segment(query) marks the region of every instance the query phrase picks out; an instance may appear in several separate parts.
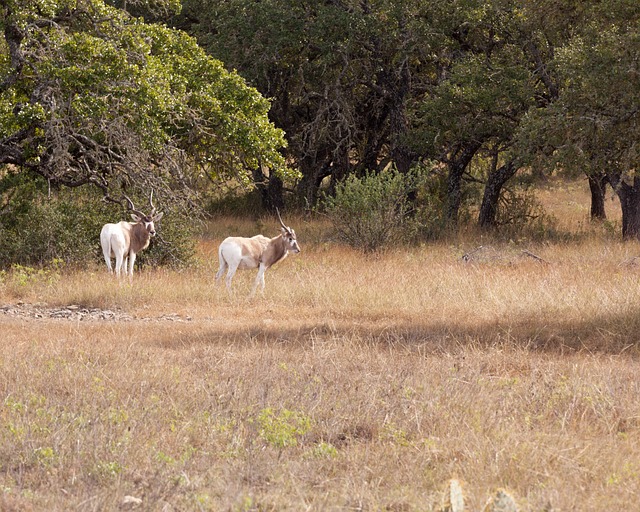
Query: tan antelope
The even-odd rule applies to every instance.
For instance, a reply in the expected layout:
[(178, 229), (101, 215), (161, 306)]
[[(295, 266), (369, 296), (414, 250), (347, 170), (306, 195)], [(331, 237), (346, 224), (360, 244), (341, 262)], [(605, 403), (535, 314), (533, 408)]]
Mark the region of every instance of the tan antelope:
[(283, 223), (278, 210), (276, 209), (281, 226), (281, 234), (271, 239), (262, 235), (257, 235), (250, 238), (242, 237), (228, 237), (220, 244), (218, 252), (220, 267), (216, 275), (216, 283), (218, 283), (227, 269), (226, 283), (227, 289), (231, 294), (231, 283), (234, 275), (238, 269), (248, 269), (259, 268), (250, 296), (253, 296), (260, 283), (264, 293), (265, 286), (264, 275), (266, 270), (276, 263), (287, 257), (289, 251), (296, 253), (301, 252), (298, 244), (294, 230)]
[(148, 216), (136, 209), (132, 201), (125, 195), (132, 218), (135, 222), (122, 221), (116, 224), (110, 223), (104, 225), (101, 231), (100, 240), (105, 261), (109, 272), (113, 272), (111, 258), (115, 258), (115, 273), (119, 279), (121, 272), (124, 263), (124, 271), (132, 280), (135, 260), (138, 253), (148, 247), (151, 239), (156, 233), (154, 223), (160, 220), (163, 216), (162, 212), (157, 213), (152, 201), (153, 192), (151, 192), (149, 202), (152, 209)]

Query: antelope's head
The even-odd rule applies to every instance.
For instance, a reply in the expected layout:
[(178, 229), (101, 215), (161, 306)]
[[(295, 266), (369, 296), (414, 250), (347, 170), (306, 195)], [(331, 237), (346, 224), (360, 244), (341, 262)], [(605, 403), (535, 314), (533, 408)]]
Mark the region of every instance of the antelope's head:
[(159, 221), (163, 216), (163, 212), (156, 213), (156, 209), (152, 201), (153, 192), (152, 190), (149, 200), (151, 211), (149, 215), (147, 215), (141, 211), (137, 210), (130, 198), (125, 195), (125, 198), (129, 204), (129, 208), (131, 211), (131, 218), (137, 223), (143, 226), (148, 235), (152, 237), (156, 235), (155, 226), (155, 222)]
[(292, 228), (288, 227), (284, 224), (282, 220), (278, 209), (276, 208), (277, 215), (281, 225), (282, 238), (285, 244), (287, 250), (298, 254), (301, 250), (298, 244), (295, 232)]

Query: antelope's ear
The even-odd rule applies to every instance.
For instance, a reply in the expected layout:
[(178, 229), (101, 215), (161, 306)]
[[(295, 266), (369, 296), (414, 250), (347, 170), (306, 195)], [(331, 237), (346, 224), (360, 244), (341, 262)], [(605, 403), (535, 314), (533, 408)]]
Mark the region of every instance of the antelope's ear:
[(153, 218), (154, 222), (156, 222), (160, 220), (163, 216), (163, 212), (158, 212), (160, 213), (155, 214)]
[(136, 214), (135, 213), (131, 213), (131, 218), (136, 222), (140, 222), (141, 218)]

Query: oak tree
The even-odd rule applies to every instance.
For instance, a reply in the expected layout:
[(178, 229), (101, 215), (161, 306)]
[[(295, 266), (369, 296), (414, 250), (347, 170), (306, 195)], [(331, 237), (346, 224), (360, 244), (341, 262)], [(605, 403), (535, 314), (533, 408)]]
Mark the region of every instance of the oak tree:
[(207, 55), (190, 35), (161, 24), (149, 23), (101, 0), (1, 0), (0, 22), (4, 36), (0, 49), (0, 164), (4, 165), (3, 175), (19, 172), (42, 176), (53, 186), (77, 187), (87, 185), (97, 187), (106, 195), (117, 195), (122, 187), (156, 191), (156, 197), (175, 194), (187, 197), (212, 175), (223, 174), (247, 182), (252, 170), (261, 165), (280, 175), (290, 172), (280, 151), (285, 144), (284, 135), (268, 119), (269, 102), (236, 73), (227, 71), (221, 62)]

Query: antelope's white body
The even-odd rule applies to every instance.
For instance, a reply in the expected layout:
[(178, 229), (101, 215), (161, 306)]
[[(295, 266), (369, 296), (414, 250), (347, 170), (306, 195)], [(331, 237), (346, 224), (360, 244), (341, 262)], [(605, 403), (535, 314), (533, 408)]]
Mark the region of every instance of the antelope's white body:
[(282, 225), (281, 234), (273, 238), (269, 238), (262, 235), (257, 235), (249, 238), (243, 237), (227, 237), (219, 246), (218, 253), (220, 266), (216, 276), (217, 283), (227, 271), (226, 280), (227, 291), (231, 292), (231, 285), (233, 277), (238, 269), (251, 269), (258, 268), (258, 273), (251, 292), (252, 296), (260, 284), (263, 292), (265, 288), (264, 274), (267, 269), (287, 256), (289, 252), (299, 253), (300, 249), (294, 230), (284, 225), (280, 219)]
[(115, 274), (120, 277), (122, 268), (131, 280), (137, 254), (148, 247), (151, 237), (155, 236), (155, 222), (160, 220), (164, 216), (162, 212), (156, 214), (154, 207), (150, 215), (135, 210), (132, 201), (124, 196), (128, 200), (132, 211), (131, 216), (134, 222), (122, 221), (118, 223), (108, 223), (103, 226), (100, 235), (100, 241), (105, 261), (109, 272), (113, 272), (111, 259), (115, 257)]

